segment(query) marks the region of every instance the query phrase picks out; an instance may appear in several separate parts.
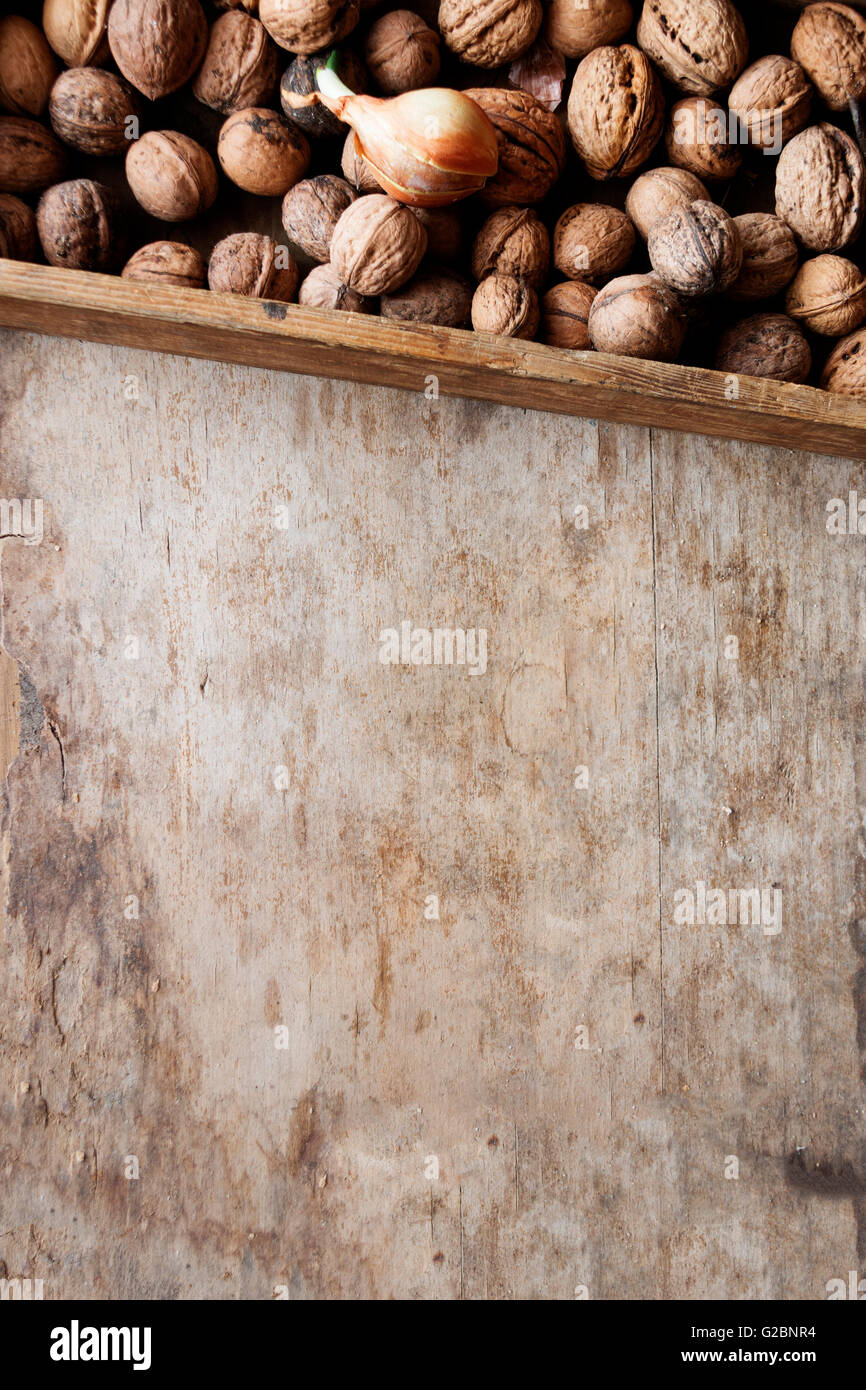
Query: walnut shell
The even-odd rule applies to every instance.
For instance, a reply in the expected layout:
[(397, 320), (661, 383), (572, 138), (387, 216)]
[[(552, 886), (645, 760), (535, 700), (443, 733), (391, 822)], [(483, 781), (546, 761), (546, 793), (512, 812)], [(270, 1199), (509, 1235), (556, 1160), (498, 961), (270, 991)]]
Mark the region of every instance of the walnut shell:
[(203, 104), (223, 114), (229, 114), (240, 109), (265, 105), (271, 100), (276, 86), (279, 68), (279, 53), (261, 23), (241, 9), (222, 14), (213, 24), (204, 58), (192, 85), (193, 94)]
[(299, 304), (308, 307), (368, 314), (374, 312), (375, 305), (372, 301), (346, 286), (332, 265), (326, 264), (316, 267), (309, 273), (301, 285), (298, 297)]
[(347, 181), (360, 192), (365, 193), (382, 192), (381, 187), (368, 162), (359, 152), (354, 131), (350, 128), (346, 136), (342, 153), (341, 166), (342, 172)]
[(66, 152), (53, 133), (40, 124), (28, 118), (3, 115), (0, 119), (0, 192), (27, 194), (42, 190), (62, 177), (66, 167)]
[(551, 0), (547, 7), (544, 25), (544, 36), (553, 49), (569, 58), (583, 58), (595, 48), (618, 43), (628, 32), (632, 25), (633, 12), (630, 0)]
[(847, 108), (850, 99), (860, 100), (866, 93), (866, 18), (849, 6), (833, 3), (816, 3), (806, 7), (795, 28), (791, 40), (791, 53), (811, 79), (826, 104), (833, 110), (840, 111)]
[(708, 190), (696, 175), (685, 169), (662, 166), (645, 172), (636, 179), (628, 193), (626, 201), (626, 212), (640, 236), (646, 240), (654, 223), (679, 207), (686, 207), (696, 200), (709, 200)]
[(514, 207), (498, 209), (490, 215), (477, 234), (472, 253), (472, 273), (477, 281), (492, 273), (514, 276), (524, 280), (537, 290), (546, 281), (550, 262), (550, 238), (546, 228), (532, 209)]
[(811, 350), (799, 327), (787, 315), (775, 313), (755, 315), (732, 326), (723, 334), (716, 353), (715, 369), (730, 375), (744, 375), (793, 383), (805, 383), (811, 369)]
[(0, 257), (31, 262), (35, 256), (37, 240), (35, 216), (31, 209), (21, 200), (9, 194), (0, 194)]
[(427, 238), (423, 226), (407, 207), (384, 195), (369, 194), (352, 203), (340, 217), (331, 242), (331, 264), (345, 285), (368, 297), (391, 293), (402, 286), (414, 275), (426, 250)]
[(121, 271), (122, 278), (148, 283), (165, 284), (172, 287), (205, 289), (207, 271), (203, 258), (196, 250), (186, 244), (162, 240), (145, 245), (135, 252)]
[(626, 44), (619, 47), (600, 47), (581, 60), (575, 74), (568, 102), (568, 124), (572, 141), (592, 178), (602, 180), (628, 175), (646, 162), (661, 135), (664, 122), (664, 100), (658, 77), (645, 55), (634, 46)]
[(495, 68), (509, 63), (527, 51), (534, 41), (541, 25), (542, 11), (540, 0), (441, 0), (438, 17), (438, 26), (447, 47), (465, 62), (484, 68)]
[[(308, 137), (317, 138), (326, 136), (343, 135), (346, 131), (346, 125), (319, 101), (316, 72), (322, 65), (322, 55), (297, 56), (285, 71), (280, 83), (280, 103), (287, 118), (301, 128)], [(367, 91), (367, 77), (365, 67), (350, 50), (338, 50), (335, 69), (338, 76), (356, 95)]]
[(282, 207), (282, 223), (290, 240), (316, 261), (325, 263), (329, 260), (332, 237), (340, 216), (358, 196), (346, 181), (332, 175), (320, 175), (298, 182), (285, 196)]
[(421, 223), (425, 230), (428, 238), (427, 253), (438, 261), (454, 261), (460, 256), (463, 243), (463, 225), (460, 215), (453, 207), (427, 208), (412, 207), (411, 210)]
[(866, 328), (861, 327), (838, 342), (825, 363), (820, 382), (822, 388), (831, 392), (866, 400)]
[(231, 114), (220, 130), (217, 153), (222, 169), (234, 183), (248, 192), (263, 196), (282, 196), (305, 175), (310, 159), (310, 147), (305, 137), (297, 127), (287, 123), (281, 114), (264, 108), (248, 108)]
[(748, 56), (748, 39), (742, 17), (730, 0), (645, 0), (637, 29), (637, 42), (669, 80), (682, 91), (707, 96), (732, 83), (744, 67)]
[[(296, 297), (300, 276), (298, 266), (292, 257), (279, 254), (279, 249), (270, 237), (250, 232), (229, 235), (214, 246), (207, 271), (208, 284), (212, 291), (292, 303)], [(288, 262), (283, 266), (277, 264), (282, 258)]]
[(815, 333), (838, 337), (849, 334), (866, 320), (866, 278), (860, 268), (846, 258), (825, 254), (804, 262), (790, 286), (786, 298), (786, 311), (793, 318)]
[(673, 165), (687, 170), (703, 180), (714, 182), (730, 179), (738, 170), (742, 162), (742, 149), (730, 140), (730, 128), (726, 109), (703, 97), (688, 97), (674, 104), (669, 114), (665, 140), (669, 159)]
[(492, 206), (523, 205), (538, 202), (547, 195), (563, 171), (566, 157), (566, 140), (561, 124), (554, 113), (547, 110), (536, 98), (522, 91), (497, 88), (470, 88), (464, 93), (481, 107), (496, 128), (499, 151), (498, 173), (486, 183), (480, 195), (483, 201)]
[(87, 154), (98, 156), (110, 156), (124, 154), (131, 144), (127, 134), (129, 118), (140, 116), (140, 103), (134, 90), (126, 81), (112, 73), (99, 68), (77, 67), (62, 72), (52, 88), (49, 109), (49, 116), (53, 129), (65, 143)]
[(549, 345), (572, 350), (586, 350), (591, 347), (588, 325), (589, 311), (599, 291), (585, 282), (568, 280), (546, 291), (541, 306), (541, 340)]
[(100, 272), (110, 270), (116, 262), (119, 248), (114, 200), (108, 188), (84, 178), (55, 185), (42, 195), (36, 213), (37, 228), (44, 255), (51, 266)]
[(863, 159), (855, 143), (846, 133), (826, 122), (808, 128), (792, 138), (779, 157), (776, 174), (776, 213), (786, 221), (802, 244), (815, 251), (836, 251), (848, 246), (859, 234), (863, 222), (866, 175)]
[(439, 36), (416, 14), (408, 10), (396, 10), (385, 14), (372, 25), (365, 44), (364, 57), (371, 76), (382, 93), (392, 95), (433, 85), (438, 75), (440, 67)]
[(599, 292), (590, 309), (589, 322), (590, 341), (597, 351), (645, 359), (672, 362), (679, 354), (686, 333), (687, 319), (677, 296), (654, 275), (630, 275), (612, 280)]
[(813, 89), (799, 63), (780, 55), (769, 55), (759, 59), (743, 72), (729, 94), (728, 109), (735, 114), (746, 131), (750, 145), (778, 153), (783, 144), (806, 126), (811, 110)]
[(464, 277), (451, 270), (431, 268), (420, 271), (405, 285), (394, 293), (382, 296), (380, 306), (381, 316), (388, 319), (457, 328), (464, 327), (469, 323), (473, 294), (471, 285)]
[(259, 0), (259, 18), (278, 45), (297, 54), (315, 53), (340, 41), (357, 25), (360, 13), (358, 0)]
[(111, 0), (45, 0), (42, 11), (42, 25), (46, 38), (52, 48), (69, 67), (85, 66), (93, 62), (105, 45), (105, 30)]
[(699, 296), (728, 290), (735, 282), (742, 266), (742, 247), (734, 220), (721, 208), (711, 202), (700, 200), (685, 208), (678, 208), (653, 226), (648, 241), (648, 251), (653, 270), (669, 288), (683, 296)]
[(149, 131), (130, 146), (126, 159), (125, 170), (129, 186), (138, 203), (154, 217), (171, 222), (185, 221), (200, 215), (211, 207), (217, 196), (218, 180), (214, 163), (205, 149), (185, 134), (173, 131)]
[(189, 81), (202, 61), (208, 41), (208, 24), (199, 0), (113, 0), (108, 17), (107, 33), (112, 55), (123, 76), (150, 100), (156, 100), (177, 90)]
[(786, 223), (779, 218), (766, 213), (749, 213), (735, 217), (734, 221), (739, 235), (743, 254), (741, 272), (729, 291), (731, 298), (742, 301), (771, 298), (787, 286), (798, 269), (799, 253), (793, 233)]
[(41, 30), (29, 20), (18, 15), (0, 16), (0, 109), (12, 114), (37, 117), (42, 115), (47, 105), (50, 92), (58, 72), (58, 64)]
[(508, 275), (492, 274), (480, 283), (474, 294), (471, 307), (471, 321), (475, 331), (530, 340), (534, 338), (540, 324), (540, 307), (536, 291), (524, 281)]
[(627, 265), (634, 251), (636, 241), (634, 228), (628, 216), (618, 209), (601, 204), (581, 203), (566, 209), (557, 221), (553, 236), (553, 252), (555, 267), (572, 280), (584, 280), (596, 282), (620, 273)]

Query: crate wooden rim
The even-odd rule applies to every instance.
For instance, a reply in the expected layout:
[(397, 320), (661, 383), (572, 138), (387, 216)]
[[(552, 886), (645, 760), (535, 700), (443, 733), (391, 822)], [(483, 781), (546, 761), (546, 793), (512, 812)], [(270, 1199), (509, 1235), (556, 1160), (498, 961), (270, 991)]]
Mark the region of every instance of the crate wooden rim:
[(119, 277), (64, 270), (0, 259), (0, 326), (300, 373), (424, 391), (434, 376), (442, 394), (484, 399), (504, 404), (866, 459), (866, 403), (813, 388), (739, 377), (739, 399), (726, 399), (727, 377), (701, 368), (655, 363), (589, 352), (570, 352), (531, 342), (364, 316), (129, 281)]

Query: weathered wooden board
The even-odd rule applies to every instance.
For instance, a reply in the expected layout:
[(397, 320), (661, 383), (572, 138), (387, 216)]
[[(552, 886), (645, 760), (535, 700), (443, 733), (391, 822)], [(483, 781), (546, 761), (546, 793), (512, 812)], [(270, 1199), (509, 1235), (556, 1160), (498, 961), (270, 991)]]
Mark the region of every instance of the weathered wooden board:
[[(862, 536), (827, 534), (826, 502), (862, 485), (860, 466), (840, 460), (236, 367), (5, 332), (0, 338), (1, 498), (44, 501), (44, 539), (0, 542), (3, 840), (0, 1102), (0, 1253), (7, 1275), (45, 1279), (45, 1297), (446, 1298), (824, 1297), (828, 1280), (866, 1266), (863, 1068), (866, 1063)], [(486, 630), (487, 668), (381, 664), (379, 634), (402, 623)], [(780, 885), (783, 927), (674, 925), (675, 902), (699, 882), (727, 889)]]

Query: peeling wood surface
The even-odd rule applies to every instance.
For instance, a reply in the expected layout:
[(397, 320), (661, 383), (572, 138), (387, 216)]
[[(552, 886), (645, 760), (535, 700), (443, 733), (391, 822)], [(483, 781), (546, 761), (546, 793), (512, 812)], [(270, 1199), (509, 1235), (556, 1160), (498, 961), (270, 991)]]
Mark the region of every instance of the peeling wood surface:
[[(0, 1002), (0, 1276), (43, 1278), (46, 1297), (456, 1298), (825, 1297), (826, 1281), (866, 1269), (866, 906), (862, 536), (828, 536), (825, 504), (863, 484), (858, 463), (92, 345), (0, 334), (1, 496), (44, 499), (43, 541), (1, 540), (0, 772), (4, 767)], [(403, 622), (487, 630), (488, 669), (381, 664), (379, 634)], [(782, 928), (673, 925), (675, 894), (697, 885), (782, 890)]]

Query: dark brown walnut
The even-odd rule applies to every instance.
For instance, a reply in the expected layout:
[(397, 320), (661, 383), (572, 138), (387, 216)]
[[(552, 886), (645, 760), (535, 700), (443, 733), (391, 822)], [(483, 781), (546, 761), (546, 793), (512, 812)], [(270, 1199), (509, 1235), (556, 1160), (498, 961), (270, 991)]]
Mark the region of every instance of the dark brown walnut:
[(591, 347), (588, 325), (589, 312), (598, 291), (587, 283), (579, 281), (566, 281), (547, 291), (542, 300), (540, 339), (551, 346), (573, 350), (586, 350)]
[(544, 36), (553, 49), (569, 58), (583, 58), (595, 48), (618, 43), (628, 32), (632, 24), (633, 12), (630, 0), (552, 0), (547, 6), (544, 27)]
[(141, 206), (154, 217), (164, 221), (177, 222), (189, 220), (204, 213), (215, 201), (218, 189), (217, 173), (211, 157), (203, 147), (183, 133), (172, 131), (150, 131), (129, 147), (125, 167), (127, 180), (133, 195)]
[(749, 66), (739, 78), (729, 94), (728, 105), (746, 132), (749, 143), (755, 147), (778, 153), (782, 145), (806, 126), (811, 112), (813, 88), (800, 64), (781, 55), (768, 55)]
[(150, 100), (156, 100), (177, 90), (190, 80), (201, 62), (207, 45), (209, 27), (199, 0), (113, 0), (109, 13), (107, 31), (111, 53), (123, 76)]
[(457, 328), (464, 327), (469, 323), (473, 294), (471, 285), (464, 277), (451, 270), (431, 267), (420, 271), (402, 288), (391, 294), (381, 296), (380, 315), (388, 319)]
[(686, 207), (696, 200), (709, 200), (709, 193), (702, 181), (688, 170), (663, 166), (645, 172), (638, 177), (632, 185), (626, 198), (626, 212), (640, 236), (646, 240), (653, 224), (677, 208)]
[(542, 7), (540, 0), (441, 0), (438, 16), (438, 27), (448, 48), (465, 62), (481, 68), (496, 68), (509, 63), (527, 51), (534, 41), (541, 25)]
[(305, 137), (298, 128), (288, 123), (281, 114), (264, 108), (250, 108), (233, 113), (220, 130), (217, 151), (221, 167), (230, 180), (246, 191), (261, 196), (282, 196), (305, 175), (310, 161), (310, 147)]
[(38, 117), (45, 111), (51, 89), (58, 72), (57, 61), (41, 30), (28, 19), (18, 15), (0, 16), (0, 109), (11, 114)]
[(866, 328), (861, 327), (838, 342), (825, 363), (820, 382), (822, 388), (833, 393), (842, 394), (866, 400)]
[(332, 239), (330, 262), (344, 284), (368, 298), (391, 293), (406, 283), (415, 273), (426, 251), (427, 239), (423, 226), (407, 207), (384, 195), (372, 194), (360, 198), (348, 207), (339, 220)]
[(196, 250), (186, 244), (163, 240), (145, 245), (133, 254), (121, 272), (123, 278), (146, 283), (162, 284), (177, 288), (205, 289), (207, 272), (204, 260)]
[(30, 261), (34, 260), (37, 242), (36, 225), (34, 213), (24, 202), (10, 194), (0, 194), (0, 257), (17, 260)]
[(49, 45), (69, 67), (85, 66), (97, 60), (107, 48), (105, 33), (107, 18), (111, 0), (45, 0), (42, 10), (42, 26)]
[(806, 7), (794, 30), (791, 41), (791, 55), (806, 71), (826, 104), (833, 110), (845, 110), (851, 99), (859, 100), (866, 96), (866, 18), (849, 6), (832, 3), (816, 3)]
[(375, 312), (375, 302), (359, 294), (347, 286), (330, 263), (313, 268), (301, 285), (298, 296), (298, 303), (306, 307), (369, 314)]
[(373, 23), (365, 43), (364, 58), (372, 79), (380, 91), (387, 96), (434, 85), (440, 68), (439, 35), (428, 26), (420, 16), (408, 10), (401, 9), (387, 13)]
[(553, 252), (555, 267), (570, 279), (598, 282), (624, 271), (634, 251), (636, 240), (634, 227), (626, 213), (604, 204), (580, 203), (566, 209), (557, 221), (553, 236)]
[(0, 191), (16, 194), (28, 194), (42, 190), (62, 178), (66, 165), (66, 152), (53, 133), (37, 122), (28, 118), (4, 115), (0, 120)]
[(97, 68), (79, 67), (67, 70), (59, 76), (51, 92), (49, 116), (53, 129), (65, 143), (86, 154), (97, 156), (111, 156), (123, 154), (128, 150), (134, 128), (130, 118), (140, 118), (140, 102), (132, 87), (123, 79), (110, 72)]
[(730, 327), (723, 335), (718, 346), (715, 362), (715, 369), (728, 375), (743, 375), (792, 383), (806, 382), (811, 369), (811, 351), (803, 333), (794, 321), (786, 315), (777, 313), (765, 313), (753, 316)]
[(863, 223), (866, 176), (863, 159), (854, 141), (846, 133), (826, 122), (808, 128), (794, 137), (784, 148), (777, 163), (776, 180), (776, 213), (787, 222), (803, 245), (815, 251), (836, 251), (850, 245), (859, 234)]
[(490, 206), (533, 204), (544, 198), (557, 181), (565, 166), (566, 142), (562, 127), (555, 113), (548, 111), (536, 98), (522, 91), (497, 88), (472, 88), (465, 91), (485, 112), (497, 130), (499, 161), (498, 173), (487, 182), (480, 196)]
[(736, 281), (742, 265), (742, 248), (735, 222), (722, 208), (710, 202), (701, 200), (693, 203), (687, 208), (678, 208), (653, 226), (648, 239), (648, 251), (653, 270), (669, 288), (684, 296), (701, 296), (728, 290)]
[(771, 298), (787, 286), (796, 272), (799, 261), (798, 247), (792, 231), (780, 218), (764, 213), (749, 213), (735, 217), (734, 221), (739, 235), (743, 254), (741, 272), (729, 291), (731, 299), (745, 301)]
[(381, 192), (381, 187), (368, 162), (358, 151), (354, 130), (349, 129), (344, 144), (341, 162), (341, 169), (346, 180), (361, 193)]
[[(310, 138), (340, 135), (346, 133), (346, 125), (342, 122), (319, 101), (316, 74), (324, 60), (322, 55), (296, 57), (285, 71), (280, 84), (280, 101), (284, 114)], [(342, 81), (356, 94), (367, 92), (366, 70), (357, 57), (349, 50), (338, 50), (335, 71)]]
[(329, 261), (332, 237), (340, 216), (358, 196), (346, 181), (332, 175), (320, 175), (297, 183), (285, 196), (282, 207), (282, 221), (289, 240), (317, 262)]
[(727, 110), (710, 100), (702, 97), (690, 97), (675, 103), (669, 114), (665, 137), (666, 148), (671, 164), (683, 168), (708, 182), (729, 180), (738, 170), (742, 162), (742, 148), (731, 140)]
[(520, 207), (500, 208), (492, 213), (479, 230), (472, 251), (472, 273), (476, 280), (481, 280), (490, 274), (496, 273), (514, 276), (524, 280), (534, 288), (539, 289), (547, 278), (550, 262), (550, 237), (546, 228), (534, 210)]
[(664, 122), (664, 99), (657, 75), (644, 54), (634, 46), (626, 44), (619, 47), (603, 47), (595, 50), (582, 60), (576, 71), (568, 102), (567, 117), (572, 141), (592, 178), (601, 180), (630, 175), (647, 161), (662, 133)]
[(530, 340), (536, 336), (540, 321), (540, 307), (536, 291), (524, 281), (512, 276), (495, 274), (486, 278), (476, 289), (471, 306), (471, 320), (474, 331)]
[(259, 0), (259, 17), (274, 40), (282, 47), (296, 54), (315, 53), (340, 41), (357, 25), (360, 13), (358, 0)]
[(866, 319), (866, 277), (861, 269), (851, 261), (840, 256), (824, 254), (805, 262), (790, 285), (786, 298), (786, 312), (810, 331), (823, 335), (841, 337), (859, 327)]
[(289, 303), (296, 299), (300, 274), (296, 261), (283, 248), (279, 248), (270, 237), (251, 232), (241, 232), (223, 239), (213, 247), (207, 271), (209, 288), (213, 291)]
[(109, 190), (101, 185), (86, 179), (77, 179), (55, 185), (42, 195), (36, 213), (37, 229), (43, 252), (50, 265), (57, 267), (103, 272), (111, 270), (118, 260), (121, 242), (118, 230), (114, 200)]
[(193, 83), (192, 92), (201, 103), (225, 115), (244, 108), (263, 106), (270, 103), (276, 87), (279, 69), (279, 51), (260, 22), (242, 10), (234, 10), (218, 17), (211, 29), (205, 56)]
[(421, 223), (427, 233), (428, 243), (427, 251), (430, 256), (439, 261), (455, 261), (460, 255), (463, 244), (463, 226), (460, 215), (454, 208), (413, 208), (411, 210)]
[(645, 0), (637, 29), (638, 43), (669, 80), (682, 91), (707, 96), (733, 83), (745, 65), (748, 57), (748, 38), (742, 17), (730, 0)]
[(593, 302), (589, 317), (590, 341), (597, 351), (653, 360), (673, 362), (679, 354), (686, 332), (687, 320), (678, 297), (654, 275), (630, 275), (615, 279), (602, 289)]

